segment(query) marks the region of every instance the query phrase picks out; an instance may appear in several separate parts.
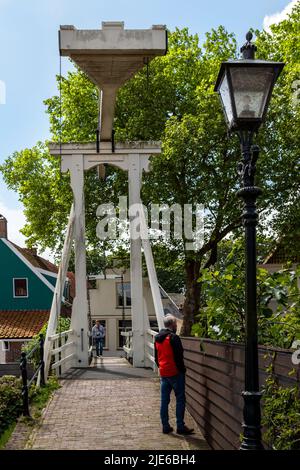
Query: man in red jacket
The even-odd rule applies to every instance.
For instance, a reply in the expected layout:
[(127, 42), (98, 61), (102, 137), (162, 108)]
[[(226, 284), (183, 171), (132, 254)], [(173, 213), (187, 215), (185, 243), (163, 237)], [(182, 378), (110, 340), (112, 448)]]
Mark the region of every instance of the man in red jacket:
[(170, 395), (173, 388), (176, 398), (176, 412), (177, 434), (192, 434), (194, 429), (189, 429), (184, 423), (185, 405), (185, 373), (186, 369), (184, 365), (182, 344), (180, 338), (176, 333), (177, 329), (177, 321), (175, 317), (171, 315), (165, 315), (164, 320), (165, 328), (161, 330), (155, 337), (155, 359), (156, 363), (159, 368), (161, 385), (161, 404), (160, 413), (163, 429), (163, 433), (167, 434), (174, 430), (169, 423), (168, 407), (170, 400)]

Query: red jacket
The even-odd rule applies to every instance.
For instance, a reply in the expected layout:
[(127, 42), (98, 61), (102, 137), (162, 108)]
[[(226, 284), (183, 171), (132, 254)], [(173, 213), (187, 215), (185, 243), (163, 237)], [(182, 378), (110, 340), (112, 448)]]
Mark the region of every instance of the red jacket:
[(162, 329), (159, 333), (155, 338), (155, 359), (159, 369), (161, 377), (171, 377), (177, 375), (181, 372), (185, 372), (185, 369), (183, 359), (183, 350), (180, 338), (170, 330), (166, 329)]

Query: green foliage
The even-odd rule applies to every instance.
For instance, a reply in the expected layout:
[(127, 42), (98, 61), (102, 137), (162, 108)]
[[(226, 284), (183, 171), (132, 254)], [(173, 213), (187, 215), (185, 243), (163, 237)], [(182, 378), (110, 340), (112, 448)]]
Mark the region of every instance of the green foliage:
[[(198, 252), (187, 251), (184, 244), (171, 239), (164, 242), (166, 250), (175, 251), (184, 268), (186, 294), (185, 313), (190, 311), (191, 322), (198, 311), (199, 291), (193, 287), (203, 268), (208, 268), (216, 262), (219, 244), (230, 234), (236, 236), (242, 225), (241, 202), (235, 197), (239, 184), (236, 166), (241, 156), (237, 138), (228, 139), (226, 125), (219, 100), (213, 89), (221, 62), (239, 56), (235, 37), (221, 26), (207, 33), (205, 42), (200, 46), (198, 36), (190, 34), (187, 27), (169, 34), (169, 47), (167, 55), (150, 61), (148, 73), (145, 67), (120, 89), (117, 98), (114, 126), (117, 140), (162, 140), (163, 153), (152, 158), (151, 171), (144, 176), (142, 198), (147, 207), (151, 203), (175, 204), (202, 203), (206, 213), (204, 245)], [(259, 231), (268, 230), (270, 224), (278, 237), (290, 232), (292, 242), (298, 239), (300, 206), (299, 135), (300, 130), (299, 100), (295, 102), (293, 84), (299, 77), (299, 52), (298, 48), (300, 9), (298, 4), (289, 18), (272, 28), (272, 34), (257, 32), (258, 57), (285, 61), (286, 65), (275, 88), (266, 122), (256, 139), (262, 150), (257, 166), (257, 184), (265, 190), (259, 201), (260, 222)], [(72, 198), (68, 176), (60, 177), (58, 159), (50, 157), (46, 147), (39, 143), (36, 147), (17, 152), (6, 160), (0, 169), (8, 186), (18, 192), (24, 205), (27, 222), (22, 232), (28, 237), (28, 244), (60, 251)], [(50, 121), (52, 140), (65, 142), (94, 141), (98, 115), (98, 94), (96, 88), (81, 71), (77, 70), (58, 81), (61, 88), (62, 108), (58, 94), (45, 101)], [(85, 177), (87, 247), (95, 252), (114, 251), (118, 248), (116, 241), (100, 242), (96, 236), (96, 210), (99, 204), (108, 202), (117, 203), (119, 195), (127, 195), (127, 174), (109, 166), (106, 180), (98, 180), (95, 171), (88, 171)], [(167, 257), (159, 260), (156, 255), (155, 262), (162, 265), (163, 272), (172, 270)], [(92, 261), (91, 265), (96, 269), (99, 264)], [(176, 266), (173, 273), (177, 279)], [(60, 110), (62, 117), (60, 126)]]
[[(39, 344), (39, 335), (42, 334), (45, 340), (48, 324), (48, 322), (43, 326), (38, 334), (36, 335), (22, 347), (22, 351), (27, 354)], [(62, 317), (60, 315), (56, 331), (57, 333), (69, 330), (70, 328), (70, 322), (71, 322), (70, 318)], [(30, 360), (35, 370), (39, 364), (40, 358), (39, 348), (38, 347), (30, 357)]]
[[(245, 337), (245, 321), (244, 300), (245, 282), (244, 247), (242, 241), (236, 241), (233, 245), (232, 251), (227, 255), (223, 268), (219, 270), (207, 269), (203, 270), (200, 280), (205, 298), (205, 304), (198, 323), (193, 326), (193, 333), (197, 336), (203, 336), (224, 341), (230, 341), (243, 342)], [(258, 335), (260, 344), (277, 346), (284, 348), (290, 348), (293, 341), (300, 338), (300, 293), (297, 281), (300, 275), (300, 266), (294, 270), (290, 266), (270, 274), (266, 269), (258, 268), (257, 273), (258, 325)]]
[(29, 395), (31, 406), (34, 411), (30, 411), (36, 419), (38, 417), (52, 395), (54, 391), (61, 387), (60, 386), (58, 380), (55, 376), (53, 376), (48, 378), (47, 384), (43, 387), (38, 387), (34, 386), (30, 387), (30, 393)]
[[(0, 448), (4, 447), (14, 429), (17, 418), (22, 414), (22, 383), (21, 379), (14, 376), (4, 376), (0, 378)], [(44, 387), (37, 387), (33, 384), (29, 390), (30, 410), (32, 418), (38, 418), (49, 399), (54, 391), (60, 387), (56, 377), (50, 377), (47, 383)]]
[[(153, 255), (156, 261), (156, 269), (158, 281), (166, 292), (173, 293), (183, 292), (184, 290), (185, 279), (184, 278), (184, 261), (182, 256), (178, 256), (178, 250), (171, 250), (162, 243), (157, 244), (153, 244)], [(146, 266), (144, 266), (145, 272), (146, 276)]]
[(21, 412), (22, 408), (21, 387), (21, 379), (17, 378), (14, 376), (4, 376), (0, 378), (0, 435), (10, 426), (12, 425)]
[(257, 33), (258, 59), (281, 61), (286, 64), (274, 90), (267, 117), (267, 121), (259, 133), (259, 140), (264, 149), (257, 166), (259, 180), (270, 171), (272, 165), (272, 177), (264, 181), (264, 198), (268, 200), (276, 210), (268, 223), (281, 238), (281, 243), (285, 244), (288, 252), (294, 256), (300, 249), (300, 227), (299, 223), (300, 213), (300, 200), (299, 196), (300, 180), (300, 150), (299, 145), (300, 131), (300, 52), (298, 47), (300, 30), (300, 3), (298, 2), (294, 7), (287, 19), (271, 26), (271, 32), (263, 31)]
[(273, 362), (267, 369), (268, 374), (263, 391), (263, 411), (262, 424), (266, 427), (266, 431), (264, 435), (264, 439), (267, 444), (275, 450), (300, 450), (300, 403), (299, 386), (294, 386), (289, 388), (279, 385), (274, 373)]

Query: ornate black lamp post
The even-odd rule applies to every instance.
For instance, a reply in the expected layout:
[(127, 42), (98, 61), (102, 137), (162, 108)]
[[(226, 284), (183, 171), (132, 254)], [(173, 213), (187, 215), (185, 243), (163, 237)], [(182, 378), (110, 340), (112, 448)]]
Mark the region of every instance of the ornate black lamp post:
[(252, 33), (248, 32), (246, 36), (247, 41), (241, 49), (243, 59), (228, 61), (222, 63), (215, 87), (215, 91), (219, 93), (229, 130), (237, 133), (240, 141), (243, 160), (239, 165), (239, 171), (242, 181), (242, 188), (238, 192), (238, 196), (243, 198), (245, 204), (243, 216), (245, 229), (246, 250), (245, 257), (246, 262), (245, 305), (246, 327), (245, 354), (245, 390), (242, 394), (244, 399), (244, 405), (243, 440), (241, 446), (241, 450), (258, 450), (263, 449), (261, 438), (261, 424), (259, 380), (257, 339), (257, 305), (256, 282), (256, 228), (258, 216), (256, 212), (256, 200), (262, 191), (254, 185), (255, 166), (259, 153), (259, 147), (253, 144), (253, 137), (264, 120), (274, 85), (284, 65), (283, 63), (264, 61), (255, 59), (256, 46), (251, 43)]

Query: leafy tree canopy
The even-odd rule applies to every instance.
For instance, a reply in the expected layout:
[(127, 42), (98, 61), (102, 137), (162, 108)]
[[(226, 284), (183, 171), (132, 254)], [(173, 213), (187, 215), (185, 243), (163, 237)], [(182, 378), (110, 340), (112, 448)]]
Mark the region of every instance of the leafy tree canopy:
[[(151, 170), (144, 178), (142, 198), (147, 206), (150, 202), (170, 204), (202, 203), (205, 209), (205, 244), (197, 251), (187, 251), (184, 244), (172, 239), (162, 245), (175, 252), (182, 261), (185, 273), (186, 299), (184, 308), (187, 334), (200, 307), (201, 287), (197, 281), (201, 270), (217, 262), (219, 243), (231, 234), (241, 231), (241, 202), (235, 197), (239, 184), (236, 167), (240, 154), (237, 138), (228, 139), (226, 126), (218, 98), (213, 90), (220, 64), (224, 60), (239, 57), (235, 37), (220, 26), (206, 34), (206, 40), (200, 48), (198, 35), (189, 34), (188, 29), (176, 30), (169, 35), (169, 50), (167, 55), (151, 61), (148, 72), (145, 68), (119, 90), (117, 101), (115, 122), (116, 140), (162, 140), (162, 155), (153, 157)], [(258, 164), (257, 182), (265, 191), (259, 201), (259, 211), (262, 215), (260, 228), (271, 226), (279, 234), (288, 220), (288, 212), (299, 206), (299, 103), (295, 102), (293, 84), (299, 73), (298, 38), (300, 11), (297, 5), (289, 19), (272, 28), (272, 34), (258, 32), (259, 57), (285, 61), (287, 64), (274, 91), (270, 111), (258, 138), (262, 150)], [(17, 152), (7, 159), (1, 168), (7, 185), (18, 192), (25, 207), (27, 223), (23, 230), (29, 245), (38, 245), (60, 251), (72, 197), (68, 177), (59, 175), (59, 160), (50, 156), (45, 144), (38, 144), (35, 148)], [(77, 70), (60, 79), (62, 103), (57, 95), (45, 101), (50, 120), (52, 141), (94, 141), (98, 111), (98, 92), (82, 72)], [(115, 244), (110, 242), (100, 243), (96, 236), (96, 207), (103, 202), (117, 202), (119, 195), (127, 195), (127, 175), (113, 168), (108, 168), (106, 180), (99, 180), (93, 170), (86, 174), (86, 209), (88, 246), (93, 250), (116, 249)]]

